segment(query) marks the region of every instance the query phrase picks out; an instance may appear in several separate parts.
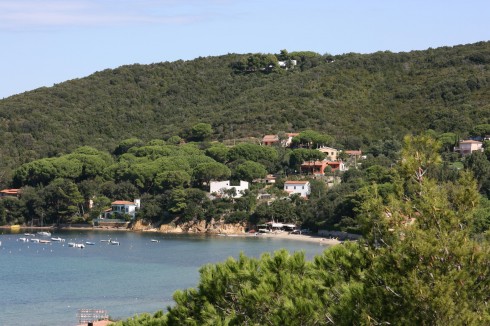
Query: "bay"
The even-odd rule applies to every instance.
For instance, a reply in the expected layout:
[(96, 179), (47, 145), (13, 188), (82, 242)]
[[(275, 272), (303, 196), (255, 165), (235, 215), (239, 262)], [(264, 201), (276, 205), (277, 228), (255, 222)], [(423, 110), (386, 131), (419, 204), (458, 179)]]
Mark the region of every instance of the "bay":
[[(262, 253), (275, 251), (283, 248), (291, 252), (304, 251), (307, 258), (312, 259), (315, 255), (320, 254), (327, 248), (316, 243), (263, 237), (176, 235), (114, 231), (61, 231), (52, 234), (52, 237), (62, 237), (66, 242), (51, 242), (47, 244), (19, 241), (21, 237), (32, 238), (19, 234), (0, 234), (0, 326), (27, 325), (78, 325), (77, 315), (78, 309), (102, 309), (107, 311), (111, 318), (122, 319), (144, 312), (153, 313), (173, 304), (172, 295), (175, 290), (197, 286), (199, 276), (199, 268), (205, 264), (221, 262), (230, 257), (238, 258), (240, 251), (251, 257), (259, 257)], [(68, 246), (70, 242), (80, 243), (93, 242), (81, 249)], [(120, 245), (108, 245), (108, 239), (118, 241)], [(47, 237), (34, 236), (39, 239), (51, 239)]]

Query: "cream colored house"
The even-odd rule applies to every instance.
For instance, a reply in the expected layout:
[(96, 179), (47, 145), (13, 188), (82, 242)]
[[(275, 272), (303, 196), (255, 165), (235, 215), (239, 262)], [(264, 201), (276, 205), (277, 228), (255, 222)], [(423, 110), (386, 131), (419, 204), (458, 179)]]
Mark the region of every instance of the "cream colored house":
[(318, 150), (325, 154), (327, 159), (328, 159), (331, 161), (337, 161), (339, 152), (337, 149), (325, 146), (321, 147), (316, 149)]
[(454, 151), (459, 153), (464, 156), (469, 155), (475, 151), (479, 151), (483, 152), (483, 143), (479, 141), (471, 140), (464, 140), (459, 142), (459, 147), (454, 147)]

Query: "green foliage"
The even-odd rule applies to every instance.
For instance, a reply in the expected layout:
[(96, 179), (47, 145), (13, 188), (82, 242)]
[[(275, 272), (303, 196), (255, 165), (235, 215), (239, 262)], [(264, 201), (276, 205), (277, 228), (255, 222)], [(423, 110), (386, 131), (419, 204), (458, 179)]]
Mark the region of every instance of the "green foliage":
[(403, 53), (380, 52), (369, 54), (321, 55), (304, 51), (278, 54), (298, 61), (298, 69), (278, 70), (283, 73), (257, 73), (233, 74), (230, 65), (243, 61), (246, 68), (250, 56), (251, 67), (258, 67), (255, 62), (277, 62), (276, 55), (232, 54), (216, 57), (199, 58), (187, 61), (165, 62), (148, 65), (134, 65), (104, 70), (87, 77), (28, 92), (0, 100), (0, 119), (3, 123), (0, 129), (0, 168), (9, 174), (21, 165), (36, 159), (59, 156), (71, 151), (83, 144), (119, 155), (152, 139), (165, 139), (204, 121), (210, 124), (221, 139), (258, 138), (272, 130), (316, 130), (320, 133), (331, 135), (338, 144), (354, 148), (368, 148), (377, 139), (400, 139), (407, 133), (415, 134), (430, 128), (439, 133), (451, 132), (464, 137), (472, 133), (475, 126), (489, 124), (488, 86), (489, 72), (484, 67), (490, 46), (488, 42)]
[(216, 162), (213, 163), (203, 163), (196, 166), (193, 171), (193, 177), (197, 182), (201, 184), (205, 182), (208, 183), (212, 180), (218, 181), (228, 179), (231, 175), (231, 171), (226, 165)]
[(193, 125), (190, 130), (187, 138), (191, 141), (203, 141), (209, 139), (213, 132), (212, 127), (210, 124), (206, 123), (198, 123), (194, 125)]
[(230, 149), (228, 153), (228, 157), (230, 161), (233, 161), (241, 159), (244, 160), (258, 162), (271, 162), (275, 163), (278, 159), (278, 153), (276, 149), (272, 147), (263, 146), (255, 144), (247, 143), (243, 143), (235, 146)]
[(255, 179), (263, 178), (267, 175), (267, 171), (263, 165), (259, 163), (251, 161), (247, 161), (237, 166), (234, 172), (235, 178), (239, 180), (244, 180), (250, 182)]
[(298, 136), (294, 137), (292, 141), (294, 146), (298, 146), (310, 148), (317, 148), (321, 146), (331, 146), (334, 140), (331, 136), (323, 134), (313, 130), (308, 130), (301, 132)]
[(211, 147), (207, 148), (205, 151), (206, 155), (221, 163), (227, 163), (228, 159), (229, 148), (224, 145), (221, 143), (213, 143)]

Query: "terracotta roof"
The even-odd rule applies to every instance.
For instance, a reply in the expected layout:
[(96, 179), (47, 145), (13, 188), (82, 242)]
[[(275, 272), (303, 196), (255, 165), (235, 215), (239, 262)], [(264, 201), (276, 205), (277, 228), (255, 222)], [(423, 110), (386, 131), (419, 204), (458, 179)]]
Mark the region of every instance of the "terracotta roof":
[(115, 201), (110, 204), (115, 205), (135, 205), (135, 203), (134, 202), (126, 201)]
[(294, 137), (299, 136), (299, 133), (287, 133), (286, 135), (289, 137)]
[(345, 154), (352, 155), (362, 155), (362, 151), (360, 150), (347, 150), (343, 152), (347, 153)]
[(20, 189), (4, 189), (0, 191), (0, 193), (7, 195), (18, 195), (20, 193)]
[(276, 135), (265, 135), (262, 140), (264, 142), (266, 142), (279, 141), (279, 137)]

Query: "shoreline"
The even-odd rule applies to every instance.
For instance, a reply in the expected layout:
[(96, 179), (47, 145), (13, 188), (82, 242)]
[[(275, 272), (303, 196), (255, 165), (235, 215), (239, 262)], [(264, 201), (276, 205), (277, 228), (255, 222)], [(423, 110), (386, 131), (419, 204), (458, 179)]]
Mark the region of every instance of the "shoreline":
[[(126, 228), (110, 227), (105, 227), (81, 226), (62, 226), (61, 227), (49, 226), (37, 227), (21, 226), (17, 229), (20, 233), (26, 230), (58, 230), (103, 231), (139, 232), (146, 233), (186, 235), (202, 235), (215, 236), (238, 237), (257, 237), (282, 239), (314, 243), (331, 246), (340, 244), (344, 241), (334, 238), (330, 238), (316, 235), (296, 234), (291, 234), (287, 232), (269, 233), (258, 233), (257, 235), (248, 233), (230, 234), (200, 233), (189, 232), (175, 233), (171, 233), (161, 232), (157, 229), (141, 230), (134, 230)], [(11, 226), (0, 226), (0, 230), (12, 230)]]

